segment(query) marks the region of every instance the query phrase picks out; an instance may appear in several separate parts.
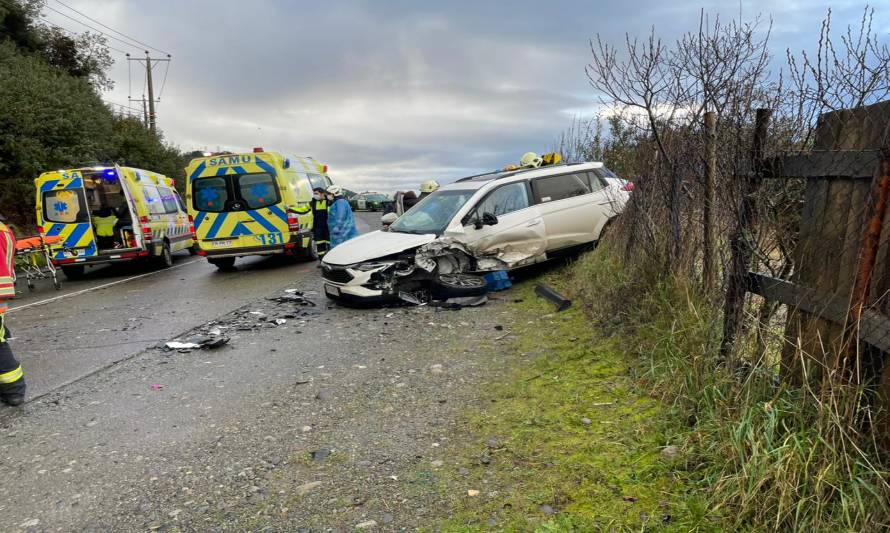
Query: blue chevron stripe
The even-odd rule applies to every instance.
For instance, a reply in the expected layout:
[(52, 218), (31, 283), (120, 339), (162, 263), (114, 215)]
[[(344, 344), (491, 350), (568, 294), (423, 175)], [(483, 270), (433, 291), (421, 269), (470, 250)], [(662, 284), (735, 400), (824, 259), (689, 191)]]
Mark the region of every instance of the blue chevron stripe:
[(215, 238), (221, 227), (227, 217), (228, 213), (219, 213), (213, 223), (206, 237), (207, 239), (211, 239)]
[(260, 223), (267, 231), (271, 233), (276, 233), (281, 231), (259, 214), (255, 211), (247, 211), (247, 214), (256, 221)]
[(276, 204), (268, 207), (271, 212), (284, 222), (287, 223), (288, 219), (287, 214), (280, 208)]
[(191, 174), (189, 177), (189, 181), (193, 181), (197, 178), (202, 174), (206, 167), (206, 162), (202, 161), (195, 169)]

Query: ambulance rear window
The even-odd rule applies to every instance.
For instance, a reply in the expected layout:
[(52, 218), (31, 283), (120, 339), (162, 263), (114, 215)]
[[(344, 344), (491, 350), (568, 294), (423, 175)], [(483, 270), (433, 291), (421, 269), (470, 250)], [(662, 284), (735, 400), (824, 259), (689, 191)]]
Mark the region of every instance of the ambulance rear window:
[(276, 180), (273, 175), (266, 173), (254, 173), (252, 174), (229, 175), (198, 178), (193, 183), (193, 198), (194, 208), (199, 211), (216, 212), (222, 212), (248, 210), (254, 210), (274, 205), (281, 201)]
[(49, 222), (62, 223), (81, 223), (88, 222), (88, 211), (83, 189), (75, 189), (71, 190), (57, 190), (44, 192), (42, 197), (43, 213), (44, 219)]
[(252, 174), (236, 176), (238, 183), (238, 191), (241, 198), (246, 202), (248, 209), (257, 209), (275, 204), (279, 202), (275, 180), (269, 173), (259, 173), (257, 174)]
[(196, 210), (212, 212), (223, 212), (229, 199), (226, 177), (210, 177), (196, 179), (193, 186), (194, 190), (194, 206)]

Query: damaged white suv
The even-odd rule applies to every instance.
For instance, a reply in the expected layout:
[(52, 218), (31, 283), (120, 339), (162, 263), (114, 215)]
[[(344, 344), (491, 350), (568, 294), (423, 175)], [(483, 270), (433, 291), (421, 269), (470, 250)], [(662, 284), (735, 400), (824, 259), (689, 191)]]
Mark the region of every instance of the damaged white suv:
[(485, 292), (484, 280), (473, 273), (507, 270), (543, 261), (567, 251), (596, 242), (606, 224), (624, 209), (633, 185), (622, 180), (598, 162), (590, 162), (492, 173), (464, 178), (429, 195), (396, 220), (387, 231), (377, 231), (359, 236), (338, 246), (325, 255), (322, 265), (325, 294), (334, 299), (358, 302), (378, 302), (401, 299), (413, 302), (476, 295)]

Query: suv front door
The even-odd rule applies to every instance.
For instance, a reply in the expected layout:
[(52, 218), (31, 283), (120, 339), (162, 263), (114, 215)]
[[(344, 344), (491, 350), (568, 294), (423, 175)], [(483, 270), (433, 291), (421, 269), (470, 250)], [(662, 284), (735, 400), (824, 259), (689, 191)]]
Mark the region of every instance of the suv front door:
[[(502, 185), (494, 189), (484, 196), (463, 220), (465, 236), (463, 242), (479, 257), (489, 256), (498, 258), (506, 263), (508, 269), (545, 260), (546, 239), (545, 226), (537, 207), (531, 201), (531, 196), (527, 182), (521, 181)], [(492, 225), (483, 224), (483, 218), (491, 219), (491, 215), (497, 218), (497, 223)]]

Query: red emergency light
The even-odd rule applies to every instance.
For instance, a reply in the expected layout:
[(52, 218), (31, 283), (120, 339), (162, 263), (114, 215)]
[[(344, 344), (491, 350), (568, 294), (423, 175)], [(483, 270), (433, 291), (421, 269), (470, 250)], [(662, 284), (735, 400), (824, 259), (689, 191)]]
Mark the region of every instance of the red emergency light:
[(253, 153), (263, 153), (264, 151), (265, 150), (261, 147), (254, 147), (253, 149)]

